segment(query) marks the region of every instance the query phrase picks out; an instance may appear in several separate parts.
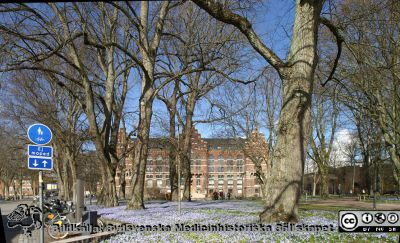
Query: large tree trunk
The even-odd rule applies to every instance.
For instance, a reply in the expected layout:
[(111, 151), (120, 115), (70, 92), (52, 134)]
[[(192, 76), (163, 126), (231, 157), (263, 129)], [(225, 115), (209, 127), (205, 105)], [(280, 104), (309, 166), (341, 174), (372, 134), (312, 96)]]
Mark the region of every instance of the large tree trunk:
[(112, 158), (106, 158), (106, 154), (105, 156), (102, 150), (99, 157), (101, 161), (102, 179), (102, 186), (99, 197), (98, 198), (98, 202), (103, 205), (109, 207), (118, 206), (118, 199), (116, 189), (115, 177), (116, 173), (116, 168), (113, 166), (117, 164), (116, 163), (110, 162)]
[(325, 199), (328, 198), (329, 194), (329, 185), (328, 168), (326, 166), (322, 166), (320, 169), (321, 182), (320, 193), (321, 198)]
[(191, 182), (192, 178), (191, 169), (191, 143), (193, 124), (193, 120), (192, 122), (196, 101), (197, 92), (193, 90), (188, 96), (186, 107), (186, 123), (184, 127), (183, 136), (183, 146), (181, 152), (181, 161), (183, 166), (182, 168), (184, 180), (183, 200), (191, 201)]
[(262, 222), (271, 222), (282, 221), (286, 222), (298, 220), (298, 205), (301, 193), (303, 172), (310, 129), (310, 115), (311, 97), (314, 78), (314, 73), (317, 62), (317, 57), (316, 53), (319, 16), (322, 6), (322, 1), (307, 0), (298, 0), (296, 11), (291, 48), (288, 58), (289, 66), (282, 69), (280, 73), (283, 83), (283, 105), (278, 125), (277, 140), (274, 159), (267, 173), (270, 173), (269, 180), (266, 187), (267, 198), (271, 198), (266, 204), (266, 209), (259, 215)]
[(69, 200), (71, 199), (70, 188), (68, 168), (67, 166), (64, 166), (62, 172), (62, 178), (63, 178), (61, 187), (63, 191), (64, 192), (60, 195), (63, 195), (63, 199), (65, 200)]
[(312, 196), (314, 197), (316, 196), (316, 192), (317, 180), (317, 174), (315, 171), (313, 174), (313, 181)]
[(393, 176), (396, 182), (397, 186), (397, 190), (396, 190), (398, 194), (400, 191), (400, 174), (395, 168), (393, 171)]
[(14, 200), (18, 199), (17, 198), (17, 190), (15, 180), (12, 180), (13, 195)]
[[(70, 169), (72, 182), (72, 198), (76, 198), (76, 191), (77, 173), (77, 166), (76, 161), (74, 157), (70, 151), (67, 151), (66, 154), (66, 159), (68, 160), (68, 164)], [(71, 191), (69, 188), (65, 188), (69, 191), (67, 192)], [(71, 197), (68, 194), (67, 198)]]
[(66, 196), (68, 193), (67, 194), (67, 190), (65, 190), (65, 185), (67, 180), (61, 180), (63, 179), (59, 176), (57, 176), (57, 185), (60, 191), (59, 192), (59, 196), (61, 200), (69, 200), (66, 197)]
[(170, 135), (169, 156), (169, 172), (170, 184), (171, 196), (169, 200), (174, 201), (178, 200), (178, 180), (176, 164), (177, 148), (175, 142), (176, 140), (175, 135), (176, 137), (175, 123), (176, 107), (176, 103), (172, 109), (169, 109), (170, 123), (169, 132), (170, 130)]
[(135, 145), (134, 154), (134, 171), (132, 181), (132, 196), (131, 200), (128, 204), (128, 209), (136, 209), (145, 208), (144, 203), (144, 190), (145, 172), (147, 160), (148, 152), (148, 147), (150, 128), (152, 113), (152, 107), (154, 91), (153, 89), (148, 87), (148, 89), (144, 91), (139, 103), (140, 105), (138, 132), (137, 140)]
[(58, 163), (56, 163), (57, 167), (57, 169), (55, 169), (55, 171), (57, 175), (57, 185), (60, 190), (59, 194), (61, 199), (66, 201), (65, 196), (67, 192), (67, 191), (65, 188), (65, 179), (67, 179), (69, 178), (64, 176), (64, 171), (67, 169), (65, 168), (67, 167), (63, 166), (64, 160), (59, 158)]
[(128, 205), (128, 209), (137, 209), (144, 208), (144, 187), (146, 163), (147, 163), (148, 147), (153, 102), (156, 91), (154, 88), (154, 71), (157, 53), (157, 49), (159, 45), (165, 17), (168, 11), (169, 1), (164, 1), (159, 12), (159, 16), (153, 36), (153, 37), (149, 45), (149, 33), (151, 32), (148, 28), (149, 6), (148, 2), (142, 0), (140, 11), (140, 21), (139, 36), (141, 44), (139, 46), (139, 50), (143, 60), (143, 70), (141, 90), (141, 95), (139, 101), (139, 119), (137, 143), (135, 145), (134, 156), (134, 169), (135, 169), (132, 180), (132, 198)]
[(31, 188), (34, 196), (38, 195), (38, 175), (37, 177), (36, 173), (34, 174), (30, 174), (30, 178)]
[(9, 198), (10, 196), (9, 190), (9, 186), (10, 186), (8, 182), (4, 181), (4, 189), (5, 193), (3, 194), (5, 194), (5, 198)]
[(119, 185), (120, 185), (119, 190), (119, 198), (124, 199), (126, 198), (126, 180), (125, 175), (126, 171), (126, 167), (125, 158), (123, 162), (120, 166), (120, 170)]

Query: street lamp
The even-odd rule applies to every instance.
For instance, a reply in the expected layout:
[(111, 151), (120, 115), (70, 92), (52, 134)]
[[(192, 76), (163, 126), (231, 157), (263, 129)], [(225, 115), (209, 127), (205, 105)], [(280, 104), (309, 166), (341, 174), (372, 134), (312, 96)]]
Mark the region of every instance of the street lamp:
[(180, 149), (179, 136), (180, 138), (179, 123), (178, 125), (178, 130), (177, 147), (177, 157), (176, 155), (177, 163), (178, 181), (178, 210), (180, 216), (181, 214), (181, 184), (180, 167)]
[[(374, 189), (373, 196), (374, 194), (373, 203), (373, 208), (375, 211), (376, 207), (376, 199), (377, 183), (377, 165), (375, 160), (374, 162)], [(370, 160), (370, 157), (367, 158)]]

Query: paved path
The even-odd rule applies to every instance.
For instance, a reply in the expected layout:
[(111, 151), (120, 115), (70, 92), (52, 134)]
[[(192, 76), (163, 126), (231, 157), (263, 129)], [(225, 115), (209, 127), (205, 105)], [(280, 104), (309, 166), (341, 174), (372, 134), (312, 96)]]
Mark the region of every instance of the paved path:
[[(374, 208), (372, 202), (359, 201), (355, 199), (328, 199), (326, 200), (321, 200), (304, 203), (303, 204), (315, 205), (328, 206), (339, 206), (351, 208), (370, 209)], [(385, 203), (377, 203), (377, 210), (400, 210), (400, 204), (396, 204), (392, 203), (393, 204)]]

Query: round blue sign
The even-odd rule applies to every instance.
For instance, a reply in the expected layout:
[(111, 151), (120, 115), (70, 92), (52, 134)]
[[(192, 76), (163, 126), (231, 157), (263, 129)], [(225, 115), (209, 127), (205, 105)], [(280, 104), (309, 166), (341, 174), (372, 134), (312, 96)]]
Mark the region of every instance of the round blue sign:
[(34, 143), (39, 145), (43, 145), (48, 143), (51, 141), (52, 137), (52, 133), (50, 129), (50, 128), (45, 125), (41, 124), (33, 124), (28, 128), (28, 132), (27, 132), (29, 140)]

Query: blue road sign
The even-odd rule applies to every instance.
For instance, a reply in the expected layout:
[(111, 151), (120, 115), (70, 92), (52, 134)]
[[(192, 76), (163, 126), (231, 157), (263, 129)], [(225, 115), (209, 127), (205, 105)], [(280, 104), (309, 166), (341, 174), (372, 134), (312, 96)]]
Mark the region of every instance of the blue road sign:
[(28, 156), (36, 157), (51, 158), (53, 155), (53, 148), (50, 146), (44, 146), (32, 145), (28, 145)]
[(46, 125), (40, 124), (32, 124), (28, 129), (28, 137), (30, 141), (34, 143), (39, 145), (43, 145), (48, 143), (51, 141), (52, 137), (52, 133), (50, 129)]
[(32, 157), (28, 157), (28, 167), (29, 169), (46, 170), (52, 170), (53, 168), (53, 163), (52, 158), (44, 158)]

